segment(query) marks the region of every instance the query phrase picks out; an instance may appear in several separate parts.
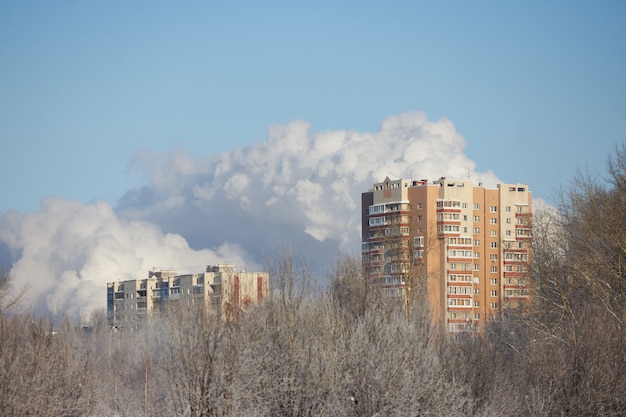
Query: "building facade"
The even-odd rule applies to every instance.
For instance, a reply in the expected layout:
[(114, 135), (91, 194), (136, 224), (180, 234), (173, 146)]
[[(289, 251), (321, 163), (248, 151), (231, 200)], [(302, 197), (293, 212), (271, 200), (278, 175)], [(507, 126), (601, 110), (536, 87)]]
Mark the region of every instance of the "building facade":
[(219, 310), (226, 317), (244, 308), (249, 304), (258, 302), (267, 296), (269, 288), (269, 274), (265, 272), (252, 272), (236, 271), (234, 265), (209, 265), (203, 273), (178, 275), (174, 270), (150, 271), (146, 279), (139, 279), (107, 283), (107, 313), (110, 325), (116, 328), (136, 328), (141, 320), (158, 314), (173, 305), (190, 308), (194, 305)]
[(530, 298), (527, 267), (531, 253), (532, 194), (524, 184), (500, 184), (493, 190), (467, 180), (451, 180), (443, 177), (435, 181), (398, 179), (394, 180), (387, 178), (382, 182), (374, 184), (373, 189), (362, 194), (362, 252), (364, 269), (371, 282), (379, 285), (388, 296), (403, 298), (407, 303), (419, 300), (428, 303), (434, 321), (451, 332), (464, 331), (480, 331), (489, 318), (509, 308), (523, 307)]

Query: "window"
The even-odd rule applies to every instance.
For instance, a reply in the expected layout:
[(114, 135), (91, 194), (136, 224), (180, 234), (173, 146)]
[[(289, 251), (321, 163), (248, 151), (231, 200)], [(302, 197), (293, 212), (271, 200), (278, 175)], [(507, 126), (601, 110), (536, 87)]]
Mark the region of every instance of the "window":
[(472, 269), (472, 264), (462, 263), (451, 263), (449, 269), (454, 270), (467, 271), (471, 271)]
[(490, 218), (490, 224), (497, 224), (497, 218)]
[(452, 274), (448, 275), (448, 281), (452, 281), (454, 282), (458, 281), (469, 282), (471, 281), (472, 276), (467, 274)]
[(489, 211), (493, 213), (496, 212), (497, 212), (497, 206), (490, 206), (489, 209)]
[(402, 292), (401, 293), (402, 289), (400, 288), (385, 288), (384, 291), (384, 295), (390, 298), (399, 297), (401, 296)]
[(496, 266), (491, 266), (490, 268), (490, 272), (493, 273), (497, 273), (498, 271), (498, 267)]
[(490, 296), (495, 297), (497, 297), (497, 291), (495, 290), (491, 290), (490, 292)]
[(497, 309), (498, 307), (498, 303), (496, 302), (492, 302), (490, 305), (491, 309)]
[(505, 211), (507, 212), (511, 212), (511, 207), (510, 206), (506, 206)]
[(506, 230), (505, 235), (507, 236), (511, 236), (511, 231), (510, 230)]
[(422, 210), (423, 208), (423, 203), (419, 202), (417, 205), (418, 210)]
[(478, 307), (480, 306), (480, 302), (478, 301), (474, 301), (474, 307)]
[(497, 242), (490, 242), (490, 247), (493, 248), (497, 248)]
[(480, 290), (478, 288), (474, 288), (474, 294), (479, 294)]
[(509, 298), (514, 297), (516, 298), (521, 297), (528, 297), (529, 294), (527, 289), (509, 289), (505, 291), (505, 297)]
[(448, 250), (448, 257), (453, 258), (457, 258), (461, 257), (466, 258), (470, 258), (474, 255), (472, 255), (472, 251), (466, 250)]
[(474, 227), (473, 229), (473, 233), (475, 234), (479, 234), (480, 232), (480, 228)]
[(491, 230), (490, 232), (490, 236), (497, 236), (497, 230)]
[(508, 252), (506, 253), (505, 254), (505, 260), (510, 261), (527, 261), (528, 259), (528, 255), (524, 253)]
[[(408, 270), (407, 264), (403, 263), (397, 264), (393, 263), (395, 264), (391, 264), (391, 271), (397, 271), (406, 272), (407, 268)], [(399, 280), (399, 277), (398, 278)]]
[(498, 255), (496, 254), (490, 254), (490, 260), (493, 261), (497, 261), (498, 257)]
[(506, 218), (506, 224), (511, 224), (511, 218)]
[(386, 276), (385, 279), (385, 284), (388, 285), (395, 285), (403, 283), (400, 276)]
[(473, 205), (473, 209), (475, 210), (479, 210), (480, 206), (479, 203), (474, 203)]
[(414, 247), (416, 248), (423, 247), (424, 245), (424, 237), (422, 236), (418, 236), (414, 238)]
[(473, 243), (474, 246), (480, 246), (480, 240), (474, 240)]
[(470, 299), (465, 298), (465, 299), (454, 298), (450, 298), (448, 301), (448, 305), (451, 306), (460, 306), (471, 307), (471, 303)]
[(497, 285), (497, 278), (494, 278), (490, 279), (490, 284), (493, 285)]
[(451, 286), (449, 287), (448, 288), (448, 294), (454, 294), (467, 295), (471, 294), (471, 292), (472, 288), (468, 286)]
[(387, 224), (387, 217), (375, 217), (369, 219), (369, 226), (377, 226)]
[(475, 222), (479, 222), (480, 220), (480, 216), (476, 215), (473, 216), (473, 221)]
[(438, 229), (440, 233), (451, 232), (460, 232), (460, 226), (456, 225), (440, 225), (438, 228)]
[(382, 213), (384, 212), (384, 204), (377, 204), (379, 205), (375, 205), (369, 206), (369, 215)]
[(456, 200), (438, 200), (436, 204), (437, 208), (459, 208), (462, 206), (461, 205), (460, 201)]
[(473, 316), (474, 320), (479, 320), (480, 318), (480, 314), (478, 313), (474, 313)]
[[(462, 208), (467, 208), (467, 203), (465, 202), (462, 203)], [(460, 185), (458, 186), (462, 186), (464, 185)]]
[(473, 270), (475, 271), (479, 271), (480, 269), (480, 265), (478, 264), (474, 264)]
[(418, 215), (418, 222), (422, 222), (422, 215)]

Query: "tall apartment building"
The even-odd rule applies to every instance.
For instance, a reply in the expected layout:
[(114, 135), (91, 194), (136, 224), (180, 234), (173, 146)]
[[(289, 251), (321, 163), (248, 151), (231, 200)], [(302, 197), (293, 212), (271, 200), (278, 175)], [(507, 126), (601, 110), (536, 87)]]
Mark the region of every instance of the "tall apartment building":
[(505, 309), (523, 305), (530, 298), (527, 274), (527, 266), (531, 252), (531, 238), (532, 194), (524, 184), (500, 184), (493, 190), (467, 180), (451, 180), (443, 177), (433, 182), (402, 179), (394, 180), (387, 178), (362, 195), (362, 249), (363, 263), (366, 273), (371, 280), (382, 287), (387, 295), (402, 298), (406, 301), (422, 300), (428, 302), (434, 322), (451, 332), (464, 331), (480, 331), (487, 319)]
[(232, 264), (207, 266), (205, 273), (178, 275), (175, 270), (150, 271), (146, 279), (139, 279), (107, 283), (107, 312), (110, 325), (116, 328), (136, 328), (139, 321), (164, 311), (173, 304), (182, 307), (200, 306), (207, 308), (219, 309), (225, 316), (245, 307), (249, 304), (259, 302), (267, 295), (269, 288), (269, 274), (265, 272), (252, 272), (236, 271)]

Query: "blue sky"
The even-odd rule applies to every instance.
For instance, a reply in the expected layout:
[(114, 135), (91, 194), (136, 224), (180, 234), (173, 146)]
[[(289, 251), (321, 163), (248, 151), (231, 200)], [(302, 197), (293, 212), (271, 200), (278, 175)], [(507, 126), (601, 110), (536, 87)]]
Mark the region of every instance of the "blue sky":
[(39, 313), (80, 315), (104, 306), (106, 282), (144, 276), (152, 267), (200, 272), (207, 264), (230, 262), (251, 271), (289, 247), (320, 272), (332, 265), (337, 253), (358, 254), (360, 249), (360, 194), (386, 176), (423, 178), (466, 177), (492, 185), (498, 181), (527, 183), (536, 197), (555, 203), (555, 190), (569, 182), (579, 167), (602, 173), (611, 150), (626, 141), (626, 3), (622, 1), (531, 1), (291, 2), (203, 1), (171, 2), (0, 1), (0, 265), (9, 265), (17, 286), (28, 286), (28, 301)]
[(0, 3), (0, 119), (2, 195), (0, 210), (33, 211), (48, 195), (87, 202), (103, 199), (114, 204), (125, 191), (146, 179), (127, 167), (137, 149), (170, 150), (183, 149), (195, 155), (227, 151), (237, 146), (265, 139), (268, 126), (303, 119), (316, 131), (346, 129), (374, 133), (385, 117), (413, 110), (421, 110), (432, 120), (448, 117), (467, 142), (466, 152), (480, 170), (492, 170), (506, 182), (529, 182), (536, 195), (550, 200), (554, 188), (569, 180), (578, 164), (600, 170), (614, 145), (626, 141), (626, 4), (620, 1), (430, 2), (192, 2), (32, 2)]

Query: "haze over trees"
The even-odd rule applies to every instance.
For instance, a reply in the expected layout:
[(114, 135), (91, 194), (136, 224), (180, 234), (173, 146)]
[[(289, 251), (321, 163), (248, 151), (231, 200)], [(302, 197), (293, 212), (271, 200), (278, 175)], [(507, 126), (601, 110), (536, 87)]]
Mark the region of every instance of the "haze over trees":
[(411, 300), (410, 310), (383, 297), (363, 280), (360, 258), (342, 257), (330, 269), (327, 289), (311, 289), (312, 277), (306, 265), (287, 255), (269, 268), (275, 289), (262, 305), (253, 306), (226, 322), (210, 311), (172, 309), (167, 317), (146, 322), (138, 332), (111, 332), (102, 311), (91, 316), (89, 329), (78, 328), (67, 320), (55, 326), (46, 318), (35, 317), (19, 308), (19, 291), (11, 290), (9, 271), (0, 279), (0, 415), (97, 416), (388, 416), (620, 416), (626, 414), (626, 227), (626, 146), (620, 146), (608, 159), (606, 172), (601, 178), (581, 172), (562, 193), (559, 208), (535, 213), (532, 266), (533, 308), (509, 313), (489, 323), (483, 335), (446, 334), (433, 327), (418, 296)]

